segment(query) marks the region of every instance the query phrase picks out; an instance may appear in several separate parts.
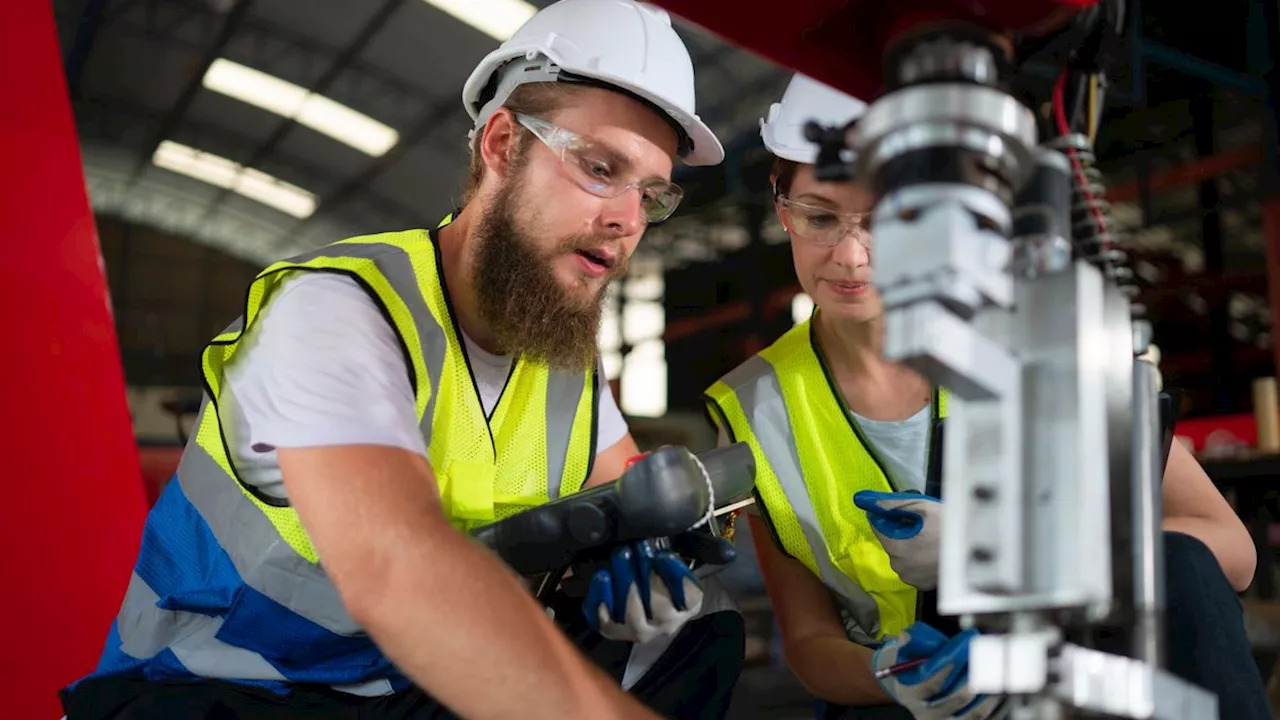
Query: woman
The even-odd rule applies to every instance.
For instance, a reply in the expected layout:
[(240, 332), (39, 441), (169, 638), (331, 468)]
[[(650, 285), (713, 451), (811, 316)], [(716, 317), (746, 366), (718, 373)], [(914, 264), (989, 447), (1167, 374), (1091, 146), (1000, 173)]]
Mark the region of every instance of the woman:
[[(873, 197), (855, 184), (817, 182), (813, 169), (817, 148), (802, 137), (805, 120), (843, 123), (862, 114), (867, 105), (799, 75), (762, 123), (763, 142), (776, 157), (772, 178), (777, 215), (790, 236), (797, 279), (816, 305), (812, 316), (709, 388), (706, 398), (723, 440), (748, 441), (758, 458), (757, 501), (749, 520), (765, 582), (782, 632), (784, 652), (794, 673), (811, 693), (826, 702), (825, 718), (985, 718), (994, 714), (1002, 699), (975, 697), (966, 686), (968, 632), (949, 637), (917, 619), (917, 589), (926, 590), (936, 584), (938, 500), (923, 493), (936, 419), (945, 415), (945, 394), (911, 369), (884, 359), (882, 306), (872, 279), (868, 223)], [(1171, 668), (1223, 696), (1222, 717), (1268, 717), (1260, 679), (1239, 678), (1240, 658), (1250, 661), (1235, 593), (1250, 583), (1257, 555), (1246, 530), (1190, 454), (1174, 442), (1163, 482), (1170, 619), (1182, 639), (1170, 637)], [(903, 539), (881, 524), (887, 513), (904, 509), (922, 520), (920, 533)], [(872, 670), (922, 656), (930, 660), (894, 677), (877, 680)], [(1205, 658), (1204, 639), (1213, 634), (1216, 656)]]

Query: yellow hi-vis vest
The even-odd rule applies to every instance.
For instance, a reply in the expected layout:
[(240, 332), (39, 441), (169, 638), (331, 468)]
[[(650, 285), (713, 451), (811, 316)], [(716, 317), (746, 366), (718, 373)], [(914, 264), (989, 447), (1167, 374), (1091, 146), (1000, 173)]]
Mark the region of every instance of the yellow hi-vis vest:
[(414, 394), (419, 422), (447, 516), (459, 528), (466, 531), (581, 488), (591, 471), (597, 408), (595, 368), (573, 373), (552, 372), (543, 364), (517, 359), (491, 417), (486, 418), (453, 314), (433, 233), (419, 230), (351, 238), (267, 267), (250, 286), (244, 316), (207, 346), (202, 359), (207, 396), (177, 472), (151, 511), (137, 565), (99, 666), (99, 674), (144, 672), (151, 679), (203, 677), (286, 686), (295, 683), (323, 684), (358, 695), (383, 695), (409, 685), (348, 613), (289, 501), (270, 497), (241, 481), (230, 459), (219, 414), (225, 368), (239, 353), (243, 336), (285, 280), (305, 272), (337, 273), (356, 281), (377, 304), (398, 335)]
[[(421, 429), (447, 516), (460, 529), (473, 529), (581, 488), (590, 473), (594, 455), (596, 398), (595, 368), (579, 373), (551, 372), (546, 365), (517, 359), (491, 418), (485, 415), (444, 282), (440, 256), (431, 232), (416, 230), (350, 238), (265, 268), (250, 286), (244, 318), (209, 344), (203, 355), (204, 380), (211, 403), (198, 426), (199, 443), (232, 479), (236, 474), (227, 459), (219, 427), (217, 404), (225, 365), (234, 359), (244, 330), (238, 325), (249, 326), (284, 280), (298, 272), (331, 272), (351, 277), (367, 291), (396, 330), (410, 371)], [(269, 517), (284, 540), (299, 554), (315, 563), (316, 555), (293, 510), (261, 497), (241, 482), (243, 495)]]
[[(731, 441), (749, 443), (757, 465), (755, 492), (758, 508), (782, 550), (818, 576), (837, 599), (850, 640), (870, 645), (904, 630), (916, 617), (917, 593), (891, 570), (889, 557), (872, 530), (864, 512), (855, 507), (852, 496), (860, 490), (895, 491), (896, 486), (857, 425), (826, 365), (813, 333), (811, 321), (805, 321), (716, 382), (705, 393), (711, 415)], [(931, 422), (945, 414), (945, 392), (934, 391)], [(934, 424), (930, 423), (930, 445)]]

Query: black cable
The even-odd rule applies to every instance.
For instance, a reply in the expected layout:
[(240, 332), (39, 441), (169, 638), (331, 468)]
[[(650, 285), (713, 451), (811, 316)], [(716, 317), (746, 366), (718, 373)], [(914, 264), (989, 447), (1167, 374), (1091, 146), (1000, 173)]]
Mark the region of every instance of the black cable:
[(1102, 11), (1096, 5), (1078, 13), (1060, 30), (1042, 36), (1032, 37), (1020, 36), (1015, 38), (1016, 57), (1021, 64), (1032, 60), (1054, 65), (1060, 65), (1067, 61), (1081, 44), (1087, 40), (1099, 23), (1099, 17)]
[(1094, 126), (1100, 129), (1105, 105), (1105, 97), (1107, 86), (1107, 76), (1105, 72), (1100, 72), (1097, 78), (1098, 88), (1097, 86), (1094, 111)]
[(1087, 108), (1087, 91), (1089, 83), (1089, 76), (1085, 74), (1080, 74), (1076, 79), (1076, 87), (1070, 111), (1068, 115), (1068, 127), (1073, 133), (1077, 129)]
[(1127, 27), (1125, 14), (1128, 8), (1124, 0), (1104, 0), (1100, 5), (1102, 17), (1090, 30), (1088, 40), (1077, 49), (1073, 59), (1073, 66), (1086, 73), (1101, 74), (1108, 70), (1116, 58)]

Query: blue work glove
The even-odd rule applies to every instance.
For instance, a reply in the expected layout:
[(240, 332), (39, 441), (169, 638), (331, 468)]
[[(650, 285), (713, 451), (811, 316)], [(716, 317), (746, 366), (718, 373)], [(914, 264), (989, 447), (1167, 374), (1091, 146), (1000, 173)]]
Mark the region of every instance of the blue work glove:
[(589, 626), (606, 638), (626, 642), (644, 643), (661, 636), (672, 635), (701, 610), (703, 593), (691, 570), (679, 556), (669, 551), (656, 551), (650, 541), (645, 540), (622, 546), (614, 551), (607, 566), (597, 570), (591, 579), (583, 608)]
[(968, 687), (969, 645), (977, 630), (967, 630), (949, 639), (926, 623), (916, 622), (900, 634), (886, 641), (872, 656), (872, 672), (884, 671), (898, 664), (926, 657), (923, 663), (894, 675), (877, 679), (883, 689), (896, 702), (910, 711), (916, 720), (985, 720), (1001, 709), (1003, 696), (975, 695)]
[(940, 528), (942, 505), (940, 499), (918, 493), (890, 493), (871, 491), (860, 491), (853, 496), (854, 505), (866, 512), (872, 529), (889, 555), (891, 567), (904, 582), (920, 590), (932, 590), (937, 587), (938, 579)]

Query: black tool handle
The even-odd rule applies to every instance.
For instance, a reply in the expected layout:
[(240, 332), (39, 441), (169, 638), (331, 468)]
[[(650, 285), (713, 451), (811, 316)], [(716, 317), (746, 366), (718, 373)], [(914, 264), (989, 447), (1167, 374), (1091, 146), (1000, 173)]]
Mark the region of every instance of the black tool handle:
[(569, 495), (475, 530), (472, 535), (522, 575), (537, 575), (567, 567), (583, 554), (594, 549), (649, 538), (670, 537), (684, 532), (707, 514), (712, 501), (706, 478), (711, 477), (718, 505), (722, 505), (721, 492), (727, 499), (749, 495), (754, 484), (754, 459), (746, 444), (715, 449), (699, 456), (701, 467), (689, 449), (667, 445), (646, 455), (629, 468), (618, 480)]

